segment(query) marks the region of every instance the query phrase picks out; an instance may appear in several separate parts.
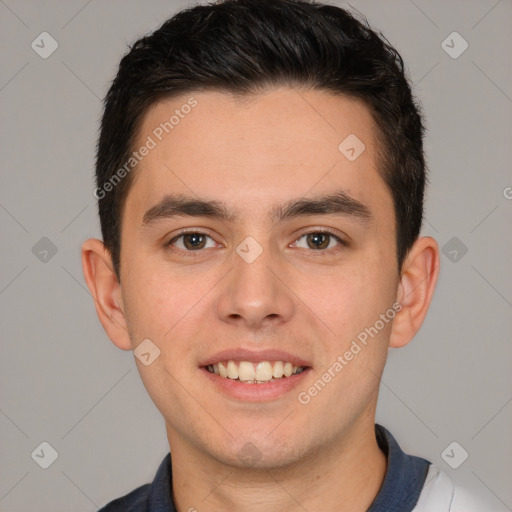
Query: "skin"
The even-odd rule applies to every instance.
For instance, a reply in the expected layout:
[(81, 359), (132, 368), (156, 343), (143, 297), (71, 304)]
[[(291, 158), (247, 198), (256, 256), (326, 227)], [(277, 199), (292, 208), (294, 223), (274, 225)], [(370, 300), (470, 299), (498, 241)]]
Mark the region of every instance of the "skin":
[[(375, 125), (367, 107), (357, 100), (320, 91), (283, 88), (241, 100), (220, 92), (200, 92), (165, 101), (150, 109), (140, 129), (138, 148), (159, 124), (193, 96), (199, 104), (139, 164), (123, 211), (120, 284), (116, 277), (108, 251), (98, 239), (85, 241), (82, 252), (84, 274), (101, 322), (115, 346), (130, 351), (149, 337), (161, 353), (149, 367), (136, 360), (145, 388), (164, 417), (173, 463), (173, 496), (179, 511), (198, 510), (290, 511), (294, 510), (365, 511), (378, 493), (385, 474), (387, 460), (375, 441), (374, 426), (379, 384), (389, 347), (402, 347), (411, 340), (423, 322), (434, 291), (439, 265), (438, 245), (431, 237), (419, 238), (409, 252), (399, 276), (396, 261), (395, 219), (392, 197), (379, 174)], [(296, 389), (268, 401), (250, 402), (227, 396), (207, 380), (198, 364), (217, 351), (241, 347), (253, 350), (277, 348), (306, 359), (312, 366)], [(292, 200), (327, 194), (340, 189), (366, 206), (371, 216), (365, 220), (352, 215), (328, 214), (307, 215), (276, 222), (268, 216), (272, 208)], [(234, 221), (188, 216), (164, 218), (143, 226), (143, 215), (167, 194), (179, 194), (222, 202), (239, 217)], [(358, 334), (378, 320), (396, 301), (403, 309), (305, 406), (296, 399), (299, 392), (309, 389), (351, 344)], [(337, 148), (349, 134), (356, 134), (367, 148), (355, 161), (349, 161)], [(264, 251), (253, 263), (247, 263), (235, 250), (248, 235), (254, 238)], [(175, 239), (183, 228), (208, 235), (206, 248), (188, 250), (184, 238)], [(331, 238), (326, 249), (318, 249), (305, 234), (327, 229), (347, 242), (346, 246)], [(254, 444), (260, 456), (249, 460), (238, 457), (246, 442)]]

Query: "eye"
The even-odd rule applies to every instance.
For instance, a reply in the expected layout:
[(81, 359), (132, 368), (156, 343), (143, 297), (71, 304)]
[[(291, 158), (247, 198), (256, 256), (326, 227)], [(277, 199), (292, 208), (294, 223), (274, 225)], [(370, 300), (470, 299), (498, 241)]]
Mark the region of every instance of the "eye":
[[(180, 249), (186, 251), (196, 251), (202, 249), (208, 248), (215, 247), (216, 243), (212, 238), (205, 234), (200, 232), (187, 232), (181, 234), (169, 241), (168, 245), (174, 248)], [(211, 241), (210, 245), (208, 245), (207, 239)]]
[[(315, 231), (313, 232), (305, 233), (294, 242), (299, 248), (312, 249), (316, 251), (325, 251), (333, 249), (340, 245), (345, 247), (346, 243), (341, 238), (328, 231)], [(304, 243), (300, 241), (304, 239)]]

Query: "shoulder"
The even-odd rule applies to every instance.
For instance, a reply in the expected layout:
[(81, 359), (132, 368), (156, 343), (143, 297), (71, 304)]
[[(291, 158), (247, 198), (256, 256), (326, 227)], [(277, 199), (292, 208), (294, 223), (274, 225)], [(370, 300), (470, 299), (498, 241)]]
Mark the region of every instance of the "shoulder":
[(148, 504), (148, 500), (150, 485), (146, 484), (134, 490), (128, 494), (110, 502), (97, 512), (149, 512)]
[(172, 478), (172, 470), (170, 453), (168, 453), (161, 463), (159, 467), (152, 483), (143, 485), (137, 488), (128, 494), (109, 503), (99, 510), (99, 512), (154, 512), (162, 510), (169, 512), (176, 512), (172, 500), (171, 484)]
[(455, 485), (447, 474), (434, 464), (431, 464), (421, 493), (413, 512), (504, 512), (505, 508), (499, 508), (493, 507), (466, 489)]

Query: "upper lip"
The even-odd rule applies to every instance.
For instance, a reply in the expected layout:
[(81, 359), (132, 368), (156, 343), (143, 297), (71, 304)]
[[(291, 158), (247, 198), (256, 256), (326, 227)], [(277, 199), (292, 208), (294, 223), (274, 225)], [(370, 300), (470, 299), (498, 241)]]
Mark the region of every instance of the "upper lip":
[(256, 363), (264, 361), (277, 361), (290, 362), (295, 366), (310, 367), (311, 363), (297, 356), (278, 349), (253, 350), (241, 348), (235, 349), (226, 349), (218, 352), (206, 358), (200, 362), (199, 366), (204, 367), (225, 361), (233, 360), (234, 361), (246, 361)]

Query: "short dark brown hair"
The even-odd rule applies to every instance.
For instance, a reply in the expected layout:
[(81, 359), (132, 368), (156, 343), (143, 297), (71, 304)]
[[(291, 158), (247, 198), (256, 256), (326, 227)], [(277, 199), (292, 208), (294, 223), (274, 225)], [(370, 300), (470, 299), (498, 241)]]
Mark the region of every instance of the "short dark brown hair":
[(123, 207), (134, 173), (118, 172), (130, 157), (139, 128), (148, 109), (159, 101), (192, 91), (213, 90), (240, 95), (256, 94), (273, 86), (305, 87), (361, 99), (370, 110), (378, 129), (380, 153), (380, 172), (393, 198), (396, 222), (396, 247), (399, 270), (406, 255), (421, 230), (426, 172), (423, 150), (423, 125), (419, 107), (415, 101), (405, 74), (402, 58), (383, 36), (370, 29), (366, 20), (360, 20), (342, 8), (301, 0), (225, 0), (210, 4), (195, 6), (179, 12), (151, 34), (138, 40), (121, 60), (118, 72), (106, 96), (96, 159), (96, 189), (103, 240), (112, 257), (116, 274), (120, 276), (121, 223)]

